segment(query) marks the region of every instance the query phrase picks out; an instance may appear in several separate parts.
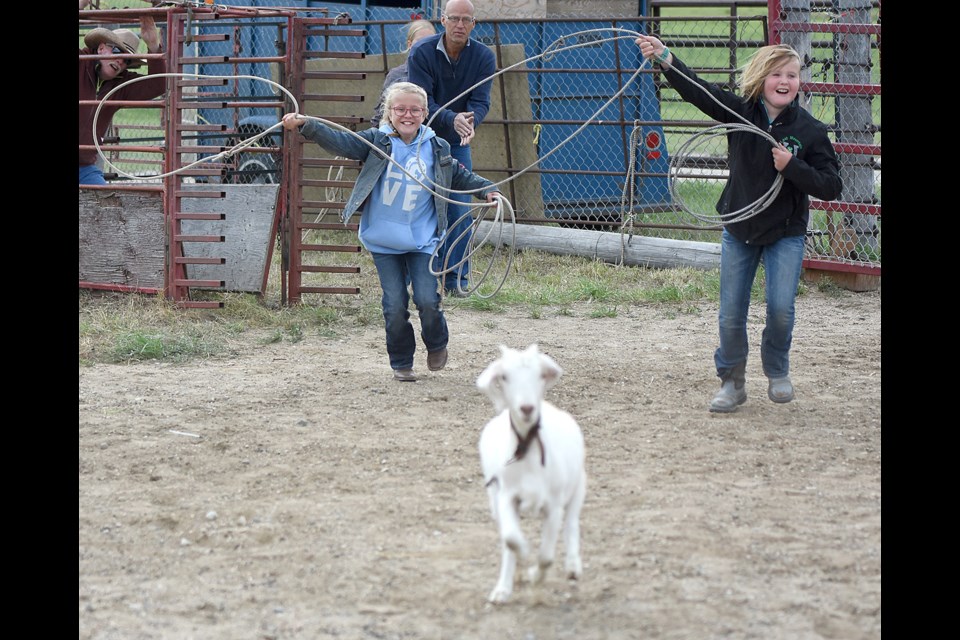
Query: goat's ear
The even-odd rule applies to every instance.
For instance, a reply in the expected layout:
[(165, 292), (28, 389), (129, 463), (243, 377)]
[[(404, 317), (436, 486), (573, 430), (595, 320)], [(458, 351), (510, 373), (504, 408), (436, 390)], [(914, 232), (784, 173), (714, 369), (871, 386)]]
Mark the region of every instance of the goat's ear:
[(539, 353), (542, 375), (546, 383), (546, 388), (548, 389), (555, 385), (561, 376), (563, 371), (553, 358), (543, 353)]
[(498, 359), (493, 362), (485, 368), (483, 372), (479, 375), (476, 381), (476, 386), (482, 391), (489, 395), (492, 393), (495, 382), (500, 370), (500, 360)]

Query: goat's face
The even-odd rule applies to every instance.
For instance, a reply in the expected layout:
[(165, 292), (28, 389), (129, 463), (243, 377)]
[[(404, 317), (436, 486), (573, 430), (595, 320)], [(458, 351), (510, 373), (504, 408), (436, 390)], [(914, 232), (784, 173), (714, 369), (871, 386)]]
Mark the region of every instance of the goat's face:
[(477, 386), (491, 398), (498, 412), (508, 409), (515, 428), (523, 435), (540, 419), (540, 405), (546, 391), (555, 385), (563, 371), (552, 358), (540, 352), (537, 345), (533, 344), (521, 352), (501, 345), (501, 356), (487, 367), (477, 379)]

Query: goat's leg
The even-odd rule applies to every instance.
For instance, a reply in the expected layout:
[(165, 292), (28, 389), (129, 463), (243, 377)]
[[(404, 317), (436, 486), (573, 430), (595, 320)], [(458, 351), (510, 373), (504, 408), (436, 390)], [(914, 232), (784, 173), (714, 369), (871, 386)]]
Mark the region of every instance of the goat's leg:
[(505, 603), (509, 598), (512, 592), (516, 565), (516, 554), (504, 543), (502, 543), (502, 554), (500, 575), (498, 581), (488, 597), (488, 601), (495, 604)]
[(512, 592), (518, 558), (525, 559), (528, 553), (528, 546), (520, 527), (519, 515), (515, 498), (499, 491), (496, 508), (502, 547), (501, 569), (499, 579), (488, 599), (491, 603), (502, 603), (507, 601)]
[(521, 529), (517, 500), (513, 497), (500, 492), (497, 507), (499, 527), (501, 538), (506, 547), (515, 553), (521, 561), (526, 559), (529, 551), (528, 546)]
[(566, 509), (564, 529), (564, 545), (566, 554), (565, 563), (565, 569), (568, 578), (579, 579), (582, 574), (582, 563), (580, 555), (580, 514), (585, 499), (586, 483), (585, 475), (583, 473), (572, 498)]
[(562, 510), (555, 508), (549, 511), (544, 518), (541, 530), (541, 539), (537, 564), (529, 568), (528, 576), (531, 582), (535, 584), (543, 580), (549, 567), (553, 564), (562, 521)]

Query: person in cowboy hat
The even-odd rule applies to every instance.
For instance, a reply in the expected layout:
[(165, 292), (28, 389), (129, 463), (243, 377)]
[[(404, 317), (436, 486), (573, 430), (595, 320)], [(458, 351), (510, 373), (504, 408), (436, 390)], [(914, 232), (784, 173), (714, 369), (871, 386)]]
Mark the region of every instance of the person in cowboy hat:
[[(144, 60), (132, 57), (126, 58), (116, 57), (125, 53), (136, 54), (142, 36), (149, 53), (160, 52), (160, 35), (151, 16), (140, 17), (140, 36), (128, 29), (115, 29), (95, 28), (84, 34), (85, 47), (78, 50), (80, 55), (96, 54), (109, 57), (101, 59), (79, 59), (79, 100), (89, 100), (100, 99), (117, 86), (140, 75), (129, 71), (143, 66)], [(148, 100), (164, 94), (166, 87), (166, 78), (159, 77), (130, 84), (111, 95), (110, 100)], [(96, 164), (98, 157), (96, 149), (81, 149), (79, 151), (79, 184), (106, 184), (102, 171)], [(93, 118), (97, 106), (80, 105), (79, 110), (79, 145), (93, 145)], [(114, 115), (120, 107), (105, 105), (100, 111), (97, 121), (97, 140), (102, 141)], [(147, 64), (149, 75), (166, 73), (166, 62), (162, 59), (151, 59)], [(80, 0), (80, 9), (89, 4), (89, 0)]]

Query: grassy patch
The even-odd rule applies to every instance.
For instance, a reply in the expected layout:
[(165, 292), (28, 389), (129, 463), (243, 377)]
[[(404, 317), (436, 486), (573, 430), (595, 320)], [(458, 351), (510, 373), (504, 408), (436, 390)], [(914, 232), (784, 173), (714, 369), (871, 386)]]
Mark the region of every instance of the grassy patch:
[(222, 352), (222, 346), (212, 337), (201, 332), (197, 333), (179, 334), (168, 331), (162, 331), (158, 333), (146, 333), (141, 330), (118, 335), (109, 356), (110, 361), (118, 363), (128, 363), (149, 360), (162, 360), (180, 362), (196, 358), (217, 355)]
[[(311, 337), (340, 338), (367, 326), (382, 326), (381, 292), (373, 263), (367, 251), (350, 256), (361, 270), (350, 282), (361, 289), (359, 294), (319, 296), (315, 294), (292, 306), (279, 303), (279, 278), (272, 278), (264, 295), (205, 291), (196, 297), (223, 303), (219, 309), (184, 309), (156, 296), (79, 291), (79, 360), (81, 365), (103, 362), (134, 362), (148, 360), (179, 362), (195, 358), (228, 357), (242, 348), (260, 348), (279, 343), (296, 343)], [(534, 320), (554, 316), (578, 316), (587, 319), (616, 318), (628, 313), (631, 306), (656, 305), (672, 316), (697, 315), (705, 303), (716, 303), (719, 298), (719, 271), (688, 268), (658, 269), (610, 264), (578, 256), (563, 256), (528, 249), (517, 254), (505, 279), (508, 258), (484, 248), (474, 256), (474, 274), (483, 273), (489, 264), (490, 274), (479, 290), (493, 297), (444, 298), (446, 308), (471, 310), (490, 315), (482, 324), (493, 331), (501, 325), (500, 317), (512, 310)], [(345, 244), (356, 241), (355, 233), (337, 230), (322, 238), (328, 244)], [(751, 292), (755, 303), (764, 302), (764, 273), (761, 266)], [(815, 286), (822, 294), (842, 295), (841, 289), (827, 280)], [(333, 279), (337, 274), (310, 274)], [(800, 296), (809, 290), (801, 283)], [(317, 281), (322, 286), (336, 281)]]

